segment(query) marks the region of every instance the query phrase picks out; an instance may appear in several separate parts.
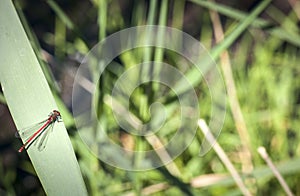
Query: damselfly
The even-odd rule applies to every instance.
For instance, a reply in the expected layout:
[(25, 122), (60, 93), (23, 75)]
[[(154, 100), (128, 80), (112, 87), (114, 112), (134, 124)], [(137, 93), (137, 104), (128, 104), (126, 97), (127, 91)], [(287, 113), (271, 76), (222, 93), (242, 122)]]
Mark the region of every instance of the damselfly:
[[(18, 151), (21, 152), (25, 149), (27, 150), (34, 142), (38, 143), (38, 149), (41, 150), (45, 148), (49, 133), (50, 133), (53, 128), (53, 125), (57, 122), (61, 122), (61, 116), (59, 111), (55, 110), (53, 110), (48, 116), (48, 118), (28, 128), (23, 129), (25, 130), (18, 131), (18, 134), (23, 138), (27, 138), (24, 143), (20, 148)], [(39, 142), (35, 142), (39, 139), (40, 138)]]

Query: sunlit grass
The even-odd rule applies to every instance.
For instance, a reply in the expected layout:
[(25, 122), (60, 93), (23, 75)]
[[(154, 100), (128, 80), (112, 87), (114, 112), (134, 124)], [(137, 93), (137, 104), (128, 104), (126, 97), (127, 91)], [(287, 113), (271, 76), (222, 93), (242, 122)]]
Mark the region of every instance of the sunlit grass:
[[(254, 168), (246, 174), (242, 174), (243, 166), (243, 140), (238, 133), (236, 120), (232, 114), (236, 111), (227, 106), (227, 116), (218, 142), (241, 175), (252, 194), (257, 195), (270, 195), (283, 194), (283, 190), (255, 149), (263, 145), (267, 150), (272, 160), (280, 165), (279, 170), (287, 181), (288, 185), (294, 193), (299, 194), (297, 183), (300, 162), (297, 158), (300, 153), (299, 138), (297, 131), (300, 127), (298, 120), (300, 114), (299, 99), (299, 50), (300, 40), (297, 27), (299, 20), (294, 12), (284, 13), (273, 5), (269, 5), (270, 1), (263, 1), (248, 12), (246, 12), (211, 1), (194, 0), (190, 1), (135, 1), (129, 14), (121, 13), (121, 5), (114, 1), (92, 1), (90, 9), (92, 14), (86, 21), (87, 27), (92, 29), (91, 24), (99, 26), (89, 41), (84, 35), (85, 30), (81, 28), (82, 24), (78, 24), (54, 1), (50, 0), (46, 3), (55, 13), (55, 29), (47, 34), (42, 40), (54, 49), (53, 57), (62, 62), (77, 51), (84, 53), (97, 41), (103, 40), (107, 36), (117, 31), (128, 27), (151, 24), (168, 25), (185, 31), (189, 25), (185, 23), (187, 18), (191, 13), (183, 6), (188, 4), (200, 9), (201, 13), (192, 16), (195, 20), (202, 22), (193, 24), (193, 36), (207, 47), (218, 64), (221, 65), (220, 56), (224, 51), (228, 51), (239, 105), (242, 112), (249, 137), (249, 151), (251, 155), (251, 162)], [(151, 190), (154, 195), (224, 195), (241, 194), (239, 190), (223, 164), (212, 149), (204, 158), (198, 156), (203, 136), (199, 129), (196, 136), (187, 150), (174, 160), (173, 170), (168, 167), (142, 172), (130, 172), (112, 167), (100, 161), (88, 151), (77, 134), (70, 136), (90, 195), (113, 195), (132, 194), (141, 195), (148, 191), (147, 187), (164, 183), (164, 186), (154, 186)], [(114, 83), (121, 74), (137, 63), (151, 60), (173, 62), (179, 62), (177, 56), (160, 48), (142, 48), (123, 53), (116, 61), (111, 63), (111, 67), (118, 67), (118, 69), (108, 68), (105, 75), (99, 82), (106, 85), (100, 85), (98, 104), (98, 113), (101, 123), (110, 137), (121, 145), (133, 145), (120, 140), (124, 135), (120, 134), (120, 128), (115, 120), (109, 105), (105, 103), (105, 96), (110, 94)], [(150, 119), (148, 108), (154, 100), (153, 96), (163, 87), (155, 83), (148, 83), (136, 89), (132, 96), (130, 112), (143, 122)], [(192, 68), (185, 72), (193, 84), (199, 97), (199, 102), (201, 109), (201, 117), (209, 121), (211, 98), (205, 95), (209, 93), (206, 85), (202, 83), (199, 76)], [(64, 120), (69, 128), (75, 126), (70, 114), (59, 96), (59, 88), (54, 82), (49, 69), (43, 68), (44, 72), (55, 96), (57, 102), (64, 111)], [(225, 36), (224, 41), (219, 43), (215, 42), (213, 22), (210, 17), (209, 11), (216, 11), (222, 18), (222, 26)], [(163, 132), (158, 134), (163, 142), (167, 142), (176, 130), (178, 121), (172, 114)], [(133, 142), (135, 150), (147, 150), (153, 147), (148, 141), (140, 137), (126, 135), (128, 141)], [(209, 173), (217, 179), (205, 185), (196, 184), (197, 177)], [(166, 99), (165, 105), (171, 113), (177, 110), (173, 108), (176, 100)], [(41, 49), (33, 35), (29, 38), (35, 45), (35, 52), (40, 52)], [(261, 17), (260, 12), (266, 13), (272, 20)], [(0, 100), (4, 102), (4, 97), (0, 94)], [(45, 60), (39, 55), (40, 61)], [(94, 17), (94, 22), (88, 21)], [(208, 176), (202, 178), (209, 180)]]

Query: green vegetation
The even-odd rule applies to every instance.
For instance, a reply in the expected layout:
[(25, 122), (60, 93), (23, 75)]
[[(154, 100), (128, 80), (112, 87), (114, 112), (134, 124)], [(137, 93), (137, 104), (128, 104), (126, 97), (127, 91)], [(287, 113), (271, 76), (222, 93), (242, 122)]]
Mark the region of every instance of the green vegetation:
[[(0, 35), (1, 44), (0, 51), (3, 62), (0, 70), (1, 74), (1, 84), (6, 100), (15, 123), (18, 128), (22, 129), (28, 125), (36, 123), (45, 119), (51, 110), (56, 108), (54, 100), (49, 87), (28, 40), (11, 2), (7, 1), (2, 1), (0, 6), (1, 20), (1, 37)], [(68, 137), (65, 127), (61, 123), (55, 126), (52, 138), (47, 144), (47, 148), (41, 152), (32, 147), (28, 151), (31, 161), (46, 193), (50, 195), (65, 194), (83, 195), (87, 193), (76, 159), (74, 152), (71, 147), (71, 143)], [(60, 176), (59, 178), (53, 176)], [(21, 138), (24, 140), (27, 138)]]
[[(69, 140), (63, 126), (59, 125), (51, 135), (57, 139), (49, 148), (55, 147), (57, 151), (29, 152), (31, 163), (24, 156), (18, 165), (7, 170), (4, 166), (0, 166), (0, 193), (17, 194), (26, 188), (20, 181), (21, 177), (20, 171), (37, 175), (43, 185), (35, 190), (27, 190), (26, 193), (31, 194), (35, 191), (39, 194), (45, 192), (51, 195), (62, 193), (71, 184), (63, 185), (54, 192), (50, 191), (59, 181), (78, 182), (78, 190), (84, 190), (81, 174), (76, 173), (72, 176), (61, 174), (64, 169), (77, 170), (79, 165), (89, 195), (240, 195), (245, 192), (236, 183), (216, 148), (212, 149), (203, 157), (199, 156), (200, 147), (204, 136), (199, 128), (191, 145), (171, 163), (161, 168), (139, 172), (126, 171), (109, 165), (98, 159), (85, 145), (78, 134), (70, 110), (70, 87), (73, 82), (74, 70), (80, 63), (81, 55), (86, 55), (93, 46), (107, 36), (126, 28), (141, 25), (166, 25), (182, 30), (201, 42), (209, 51), (222, 73), (227, 92), (227, 114), (222, 131), (217, 141), (239, 174), (248, 191), (253, 195), (285, 195), (284, 189), (275, 177), (272, 171), (257, 151), (258, 147), (263, 146), (293, 193), (299, 196), (300, 162), (299, 128), (300, 104), (300, 70), (298, 66), (300, 59), (299, 50), (300, 40), (298, 24), (300, 19), (300, 5), (289, 0), (291, 9), (281, 10), (279, 5), (267, 0), (249, 6), (225, 4), (199, 0), (152, 1), (76, 1), (69, 4), (62, 4), (53, 0), (43, 1), (41, 9), (48, 15), (36, 11), (40, 5), (32, 6), (26, 1), (15, 1), (14, 4), (37, 58), (33, 55), (19, 23), (4, 18), (13, 18), (10, 10), (1, 6), (8, 4), (8, 0), (0, 2), (0, 54), (3, 62), (0, 68), (0, 81), (4, 94), (0, 94), (1, 104), (7, 104), (17, 127), (23, 127), (43, 119), (55, 106), (54, 98), (62, 116), (77, 157), (77, 163), (69, 145)], [(187, 61), (170, 51), (159, 48), (148, 47), (124, 52), (109, 65), (100, 79), (95, 98), (96, 112), (102, 127), (112, 141), (121, 146), (134, 150), (151, 150), (156, 145), (149, 139), (128, 134), (120, 128), (113, 115), (110, 103), (112, 89), (118, 78), (134, 65), (150, 60), (168, 63), (179, 69), (187, 68), (179, 63)], [(159, 141), (163, 144), (167, 143), (173, 136), (180, 123), (178, 117), (177, 98), (173, 96), (159, 97), (161, 92), (171, 90), (155, 82), (148, 82), (135, 89), (130, 98), (130, 115), (137, 117), (140, 122), (148, 122), (153, 118), (148, 110), (151, 104), (160, 99), (167, 110), (168, 121), (157, 134)], [(189, 69), (182, 70), (194, 86), (201, 112), (200, 118), (210, 121), (211, 103), (208, 86), (201, 79), (199, 73), (190, 65)], [(11, 26), (10, 36), (20, 40), (24, 45), (15, 46), (10, 39), (2, 38)], [(59, 160), (65, 160), (69, 156), (70, 161), (59, 165)], [(96, 125), (91, 124), (88, 128), (99, 129)], [(139, 163), (141, 157), (136, 157), (135, 163)], [(49, 179), (50, 172), (56, 177)], [(15, 142), (12, 147), (17, 149)]]

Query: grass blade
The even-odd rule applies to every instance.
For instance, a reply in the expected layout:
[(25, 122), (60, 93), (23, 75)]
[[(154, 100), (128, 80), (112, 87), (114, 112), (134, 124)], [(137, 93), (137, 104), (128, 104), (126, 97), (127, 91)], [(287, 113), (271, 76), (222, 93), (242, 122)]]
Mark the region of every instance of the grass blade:
[[(17, 128), (20, 129), (44, 119), (50, 112), (57, 107), (54, 100), (49, 87), (40, 66), (18, 17), (11, 1), (7, 0), (0, 1), (0, 53), (2, 60), (2, 64), (0, 67), (0, 79), (4, 94), (11, 113)], [(77, 161), (68, 136), (63, 123), (56, 123), (54, 129), (49, 138), (46, 148), (40, 153), (37, 148), (32, 147), (27, 151), (37, 174), (42, 184), (47, 195), (88, 195), (79, 168)]]

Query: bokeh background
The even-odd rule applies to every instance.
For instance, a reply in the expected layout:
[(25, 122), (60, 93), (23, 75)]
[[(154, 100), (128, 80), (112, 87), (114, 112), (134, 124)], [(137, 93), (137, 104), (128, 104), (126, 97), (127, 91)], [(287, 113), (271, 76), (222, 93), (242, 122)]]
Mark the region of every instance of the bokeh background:
[[(228, 97), (227, 114), (218, 143), (243, 180), (248, 191), (254, 195), (286, 195), (285, 190), (280, 184), (267, 164), (257, 151), (258, 147), (263, 146), (268, 153), (269, 157), (278, 168), (290, 190), (296, 195), (300, 195), (300, 157), (299, 133), (300, 99), (299, 37), (300, 3), (294, 0), (283, 1), (279, 0), (270, 2), (257, 17), (251, 17), (251, 13), (261, 5), (261, 1), (239, 1), (161, 0), (110, 0), (78, 1), (64, 0), (60, 1), (48, 0), (43, 1), (21, 0), (13, 1), (26, 32), (40, 59), (46, 65), (43, 69), (53, 92), (57, 93), (71, 113), (71, 100), (74, 75), (84, 56), (92, 47), (107, 36), (128, 27), (151, 24), (158, 25), (165, 25), (182, 30), (201, 42), (211, 53), (223, 75)], [(220, 150), (213, 149), (203, 157), (199, 157), (199, 150), (203, 135), (199, 129), (193, 142), (174, 162), (167, 166), (144, 172), (134, 172), (126, 171), (109, 166), (90, 154), (81, 141), (74, 124), (68, 123), (67, 128), (77, 156), (81, 171), (90, 195), (241, 195), (243, 191), (236, 184), (225, 165), (224, 160), (219, 158)], [(44, 195), (45, 193), (26, 153), (20, 154), (16, 151), (22, 142), (15, 137), (16, 130), (4, 97), (1, 92), (0, 119), (0, 195)], [(143, 53), (137, 50), (128, 55), (119, 56), (107, 71), (106, 77), (101, 79), (105, 83), (100, 86), (99, 109), (108, 134), (111, 138), (122, 146), (134, 149), (137, 144), (146, 149), (152, 148), (146, 141), (128, 134), (121, 130), (113, 119), (111, 109), (103, 101), (104, 95), (109, 93), (119, 73), (125, 71), (138, 59), (142, 59)], [(140, 87), (132, 96), (131, 111), (145, 123), (149, 120), (148, 106), (152, 103), (155, 92), (154, 84), (149, 83)], [(208, 92), (205, 84), (200, 83), (195, 86), (201, 108), (201, 118), (209, 120), (211, 99), (204, 95)], [(178, 56), (167, 53), (160, 60), (178, 65)], [(172, 137), (173, 126), (169, 126), (160, 135), (165, 142)], [(246, 19), (251, 19), (250, 25), (237, 31)], [(170, 105), (175, 101), (171, 99), (163, 104)], [(128, 58), (133, 56), (137, 59)]]

